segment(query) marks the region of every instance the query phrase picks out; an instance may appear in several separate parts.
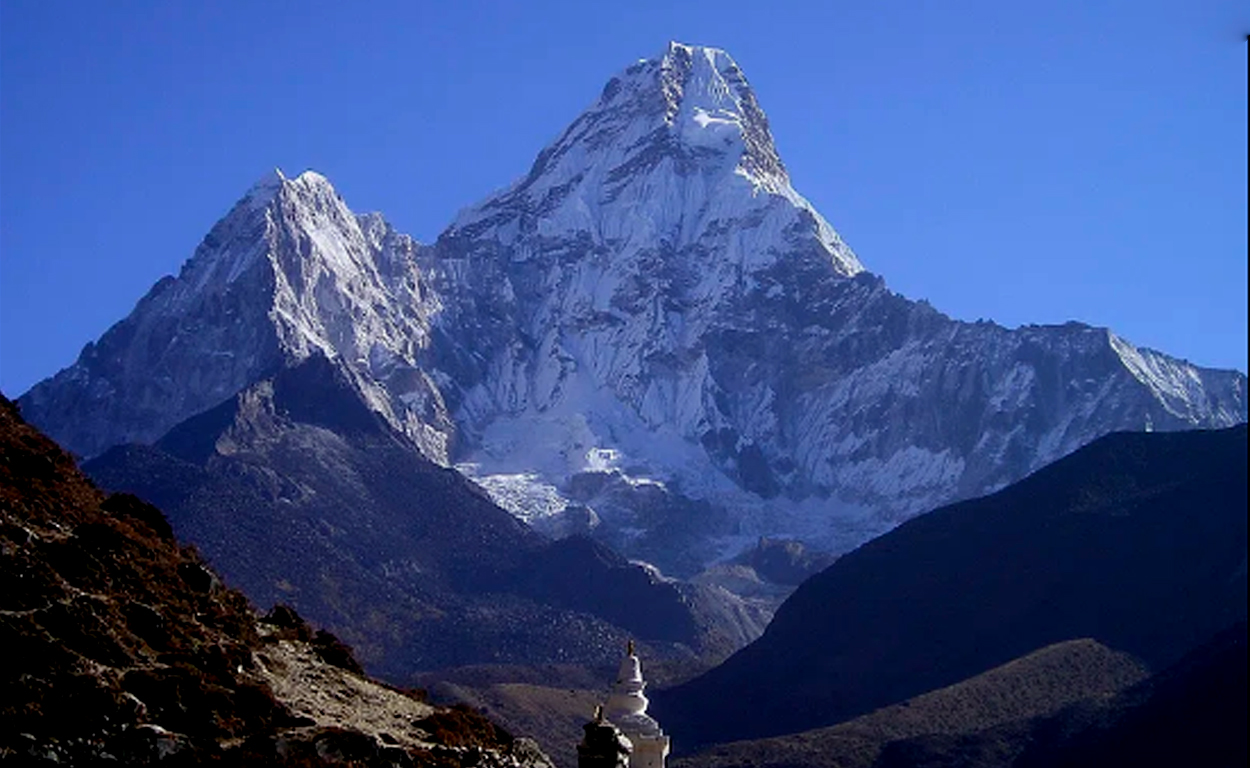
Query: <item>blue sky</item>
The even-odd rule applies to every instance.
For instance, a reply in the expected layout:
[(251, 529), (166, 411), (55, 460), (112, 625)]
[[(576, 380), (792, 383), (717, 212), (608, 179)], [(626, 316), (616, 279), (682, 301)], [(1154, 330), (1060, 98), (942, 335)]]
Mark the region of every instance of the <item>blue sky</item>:
[(1009, 326), (1079, 319), (1204, 365), (1247, 369), (1247, 47), (1250, 12), (1241, 1), (1207, 0), (993, 2), (648, 2), (183, 2), (0, 0), (0, 390), (12, 397), (74, 360), (82, 346), (125, 315), (154, 281), (177, 270), (217, 218), (268, 168), (320, 170), (356, 211), (381, 210), (402, 230), (430, 242), (458, 211), (525, 172), (539, 150), (592, 101), (611, 76), (634, 60), (658, 54), (669, 39), (724, 47), (737, 59), (757, 93), (794, 182), (891, 288), (962, 319), (988, 318)]

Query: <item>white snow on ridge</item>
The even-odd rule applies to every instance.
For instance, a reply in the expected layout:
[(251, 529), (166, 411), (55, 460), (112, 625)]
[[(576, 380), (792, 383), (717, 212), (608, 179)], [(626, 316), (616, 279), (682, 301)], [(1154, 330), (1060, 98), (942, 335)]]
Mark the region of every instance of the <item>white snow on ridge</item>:
[[(511, 477), (533, 473), (557, 491), (586, 466), (587, 451), (613, 451), (614, 469), (731, 510), (743, 533), (723, 539), (725, 548), (750, 540), (750, 532), (797, 536), (838, 549), (960, 495), (991, 490), (1069, 451), (1137, 413), (1119, 404), (1127, 378), (1107, 378), (1052, 395), (1056, 374), (1038, 364), (1076, 365), (1105, 351), (1106, 339), (1078, 329), (1029, 329), (1014, 335), (996, 326), (965, 326), (931, 313), (894, 342), (880, 324), (912, 322), (857, 301), (879, 301), (871, 291), (827, 312), (845, 311), (841, 326), (827, 326), (818, 313), (800, 330), (771, 314), (820, 280), (831, 283), (862, 273), (864, 268), (824, 219), (793, 189), (744, 75), (724, 51), (672, 43), (660, 57), (635, 64), (613, 78), (599, 99), (539, 156), (530, 175), (460, 216), (450, 231), (465, 243), (454, 264), (429, 263), (449, 312), (434, 319), (451, 333), (467, 319), (455, 311), (462, 303), (507, 305), (522, 325), (517, 340), (498, 350), (483, 381), (467, 395), (459, 422), (469, 425), (466, 460), (480, 464), (483, 472)], [(728, 329), (761, 336), (810, 356), (790, 375), (708, 346)], [(1191, 402), (1204, 388), (1198, 374), (1122, 353), (1136, 378), (1153, 377), (1156, 395)], [(754, 460), (740, 451), (758, 451), (781, 486), (794, 482), (795, 492), (764, 498), (741, 485)], [(778, 280), (794, 262), (824, 252), (830, 268), (787, 286)], [(838, 356), (852, 337), (878, 350), (849, 372)], [(512, 281), (543, 285), (528, 301), (513, 289)], [(1198, 389), (1185, 391), (1173, 374), (1191, 377)], [(491, 284), (473, 285), (474, 275), (491, 273)], [(1206, 416), (1172, 409), (1188, 422)], [(791, 348), (796, 332), (811, 340)]]
[(1150, 389), (1157, 399), (1175, 416), (1194, 422), (1213, 418), (1234, 423), (1238, 415), (1218, 406), (1213, 409), (1206, 392), (1203, 381), (1193, 366), (1146, 348), (1139, 348), (1108, 330), (1107, 335), (1112, 348), (1126, 367), (1138, 381)]
[[(956, 498), (993, 490), (1111, 430), (1229, 425), (1246, 419), (1245, 376), (1195, 367), (1082, 325), (1018, 328), (959, 323), (889, 292), (790, 183), (754, 95), (733, 59), (721, 50), (676, 44), (615, 76), (598, 100), (539, 156), (530, 175), (461, 214), (435, 245), (426, 247), (392, 230), (379, 214), (354, 215), (323, 175), (308, 171), (290, 180), (277, 169), (258, 182), (212, 230), (177, 277), (163, 280), (73, 367), (35, 388), (21, 404), (59, 439), (87, 456), (125, 440), (147, 441), (285, 365), (319, 352), (341, 363), (367, 404), (435, 461), (456, 464), (511, 513), (547, 532), (603, 524), (643, 543), (650, 532), (618, 507), (597, 519), (588, 502), (646, 507), (639, 520), (689, 513), (712, 528), (687, 532), (704, 557), (728, 557), (764, 536), (790, 536), (842, 552), (911, 516)], [(600, 497), (585, 489), (600, 479), (611, 488)]]
[[(864, 270), (858, 259), (807, 201), (793, 189), (776, 153), (767, 126), (739, 69), (726, 52), (672, 43), (661, 57), (633, 66), (618, 75), (603, 96), (539, 157), (548, 158), (539, 175), (523, 179), (481, 205), (461, 211), (451, 231), (473, 227), (519, 201), (543, 213), (534, 220), (538, 235), (547, 240), (584, 234), (613, 252), (613, 262), (625, 262), (664, 239), (677, 250), (706, 240), (721, 227), (750, 219), (753, 225), (739, 228), (732, 239), (714, 245), (718, 262), (758, 268), (772, 264), (776, 246), (794, 228), (809, 227), (839, 273), (852, 275)], [(517, 218), (506, 218), (481, 235), (511, 246), (517, 238)], [(665, 108), (656, 110), (652, 104), (658, 90)]]

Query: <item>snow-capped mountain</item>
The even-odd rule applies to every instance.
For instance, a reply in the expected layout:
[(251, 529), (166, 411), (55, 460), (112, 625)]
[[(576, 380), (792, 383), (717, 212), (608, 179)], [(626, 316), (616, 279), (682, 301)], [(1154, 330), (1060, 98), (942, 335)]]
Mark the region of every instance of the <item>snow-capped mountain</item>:
[(636, 63), (610, 81), (597, 101), (537, 158), (528, 175), (460, 215), (433, 246), (419, 246), (375, 216), (353, 216), (325, 179), (313, 173), (262, 181), (215, 227), (177, 278), (166, 278), (73, 366), (35, 387), (21, 401), (27, 416), (67, 446), (88, 456), (126, 440), (151, 441), (186, 417), (221, 401), (273, 369), (319, 350), (346, 363), (372, 407), (431, 458), (459, 465), (513, 512), (547, 530), (591, 529), (627, 552), (680, 572), (732, 553), (760, 535), (790, 535), (843, 551), (927, 508), (1002, 486), (1110, 431), (1224, 426), (1247, 420), (1245, 375), (1209, 370), (1135, 346), (1107, 330), (1076, 324), (1011, 330), (989, 323), (964, 324), (889, 291), (791, 185), (760, 107), (741, 70), (724, 51), (673, 43), (657, 58)]
[(685, 545), (705, 544), (710, 525), (729, 548), (762, 534), (792, 534), (836, 548), (851, 546), (904, 518), (947, 501), (1003, 485), (1111, 430), (1223, 425), (1246, 419), (1245, 378), (1239, 374), (1211, 372), (1133, 346), (1108, 331), (1076, 325), (1011, 331), (991, 324), (962, 324), (886, 290), (790, 184), (761, 111), (738, 66), (722, 51), (673, 44), (656, 60), (638, 63), (610, 81), (598, 101), (539, 155), (530, 173), (505, 191), (463, 213), (433, 247), (417, 256), (445, 309), (433, 318), (435, 366), (464, 437), (459, 457), (504, 503), (521, 512), (559, 509), (561, 496), (589, 506), (626, 533), (615, 542), (631, 550), (628, 534), (640, 536), (639, 554), (654, 556), (658, 543), (645, 541), (645, 531), (665, 526), (657, 517), (695, 513), (689, 502), (661, 503), (659, 514), (639, 514), (638, 506), (654, 507), (658, 480), (667, 496), (701, 500), (732, 513), (710, 516)]
[(439, 308), (435, 298), (422, 294), (413, 258), (416, 242), (392, 230), (378, 214), (355, 216), (323, 176), (310, 171), (288, 180), (277, 169), (258, 182), (207, 235), (176, 277), (164, 277), (140, 300), (131, 314), (82, 351), (77, 363), (32, 388), (21, 400), (24, 412), (38, 423), (49, 423), (60, 443), (88, 457), (123, 442), (152, 442), (177, 423), (228, 398), (286, 364), (300, 362), (316, 350), (347, 363), (372, 407), (408, 435), (431, 457), (446, 462), (445, 434), (449, 426), (436, 390), (415, 363), (417, 352), (429, 343), (427, 318)]

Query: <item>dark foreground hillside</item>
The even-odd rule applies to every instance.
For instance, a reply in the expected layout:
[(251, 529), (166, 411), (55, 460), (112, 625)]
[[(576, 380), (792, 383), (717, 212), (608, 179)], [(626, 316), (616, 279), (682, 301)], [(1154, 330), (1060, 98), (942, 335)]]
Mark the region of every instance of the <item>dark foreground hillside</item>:
[(1147, 677), (1142, 663), (1087, 639), (1062, 642), (948, 687), (907, 700), (838, 725), (782, 736), (724, 744), (673, 762), (673, 768), (1023, 768), (1094, 768), (1098, 766), (1244, 766), (1247, 759), (1247, 685), (1246, 624), (1240, 622), (1156, 675)]
[[(1165, 670), (1093, 712), (1076, 709), (1042, 722), (1033, 729), (1031, 746), (1016, 764), (1020, 768), (1045, 768), (1059, 764), (1071, 768), (1093, 768), (1110, 765), (1130, 765), (1140, 768), (1191, 765), (1209, 768), (1239, 767), (1247, 764), (1248, 721), (1247, 692), (1247, 625), (1243, 622), (1224, 631)], [(893, 765), (917, 764), (907, 759)]]
[[(1053, 645), (955, 684), (883, 708), (838, 725), (781, 736), (723, 744), (674, 762), (674, 768), (879, 768), (886, 762), (915, 758), (918, 765), (934, 763), (953, 768), (964, 758), (985, 758), (985, 765), (1008, 765), (1027, 741), (1027, 730), (1018, 725), (1052, 716), (1068, 707), (1107, 700), (1148, 676), (1141, 662), (1086, 638)], [(966, 737), (988, 732), (995, 736), (971, 740)], [(939, 756), (948, 762), (935, 762)]]
[(314, 632), (291, 610), (278, 610), (259, 620), (243, 595), (224, 586), (193, 550), (178, 546), (161, 511), (125, 494), (105, 496), (80, 474), (69, 456), (21, 420), (14, 405), (0, 397), (0, 645), (7, 659), (0, 667), (0, 760), (6, 764), (137, 765), (156, 763), (175, 765), (421, 765), (548, 766), (548, 760), (527, 740), (514, 739), (471, 711), (439, 709), (365, 679), (347, 647), (325, 632)]
[(1223, 431), (1110, 435), (992, 496), (952, 505), (916, 519), (849, 554), (802, 585), (780, 609), (764, 636), (706, 675), (656, 696), (652, 710), (672, 733), (682, 733), (681, 748), (802, 731), (838, 723), (883, 706), (954, 683), (1053, 643), (1084, 637), (1139, 658), (1153, 670), (1162, 670), (1246, 616), (1247, 431), (1245, 425)]

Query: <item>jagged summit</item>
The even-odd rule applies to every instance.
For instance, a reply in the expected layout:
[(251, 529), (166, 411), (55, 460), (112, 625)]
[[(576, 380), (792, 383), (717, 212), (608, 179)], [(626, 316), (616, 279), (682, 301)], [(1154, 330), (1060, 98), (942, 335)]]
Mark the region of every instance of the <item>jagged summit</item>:
[[(22, 400), (32, 415), (59, 412), (70, 418), (48, 429), (57, 440), (90, 458), (118, 442), (152, 442), (179, 421), (216, 405), (279, 368), (319, 354), (352, 370), (370, 407), (416, 441), (433, 460), (445, 461), (445, 416), (428, 380), (415, 367), (415, 355), (426, 343), (431, 304), (419, 285), (413, 239), (395, 232), (379, 215), (354, 215), (324, 176), (311, 170), (289, 179), (277, 168), (259, 181), (215, 224), (176, 276), (160, 279), (130, 314), (84, 350), (75, 364), (34, 387)], [(86, 395), (62, 399), (63, 385), (73, 381), (92, 382)]]
[(780, 194), (789, 184), (788, 176), (775, 148), (766, 118), (742, 71), (728, 53), (720, 49), (670, 42), (663, 53), (654, 59), (640, 61), (609, 81), (598, 101), (588, 112), (626, 111), (645, 116), (639, 128), (652, 132), (667, 128), (665, 138), (679, 151), (708, 155), (717, 154), (736, 162), (735, 169), (753, 183), (774, 194)]
[(297, 190), (306, 195), (315, 190), (337, 196), (332, 185), (324, 175), (310, 169), (305, 171), (294, 177), (287, 177), (280, 168), (275, 167), (255, 182), (240, 201), (238, 205), (251, 210), (263, 208), (271, 203), (285, 190), (290, 191)]
[[(671, 42), (661, 56), (634, 64), (610, 80), (597, 100), (538, 156), (528, 174), (501, 193), (461, 213), (448, 234), (454, 237), (496, 241), (509, 248), (528, 237), (584, 237), (626, 263), (659, 242), (735, 270), (767, 268), (779, 255), (778, 240), (788, 241), (786, 250), (810, 251), (832, 265), (837, 274), (848, 277), (864, 270), (856, 256), (806, 200), (794, 190), (773, 143), (766, 118), (742, 72), (727, 52)], [(742, 238), (724, 238), (725, 230), (743, 225)]]
[(656, 66), (667, 107), (665, 118), (687, 146), (714, 149), (731, 148), (740, 158), (737, 170), (769, 192), (780, 194), (789, 184), (789, 178), (775, 148), (766, 118), (742, 71), (729, 54), (720, 49), (671, 42)]
[[(250, 187), (247, 192), (213, 227), (192, 256), (182, 266), (179, 276), (182, 294), (218, 289), (239, 279), (272, 252), (275, 242), (283, 238), (296, 240), (339, 227), (355, 216), (346, 207), (329, 181), (321, 174), (308, 170), (291, 179), (275, 167)], [(312, 249), (307, 249), (304, 255), (314, 258), (320, 254)]]
[(249, 190), (245, 198), (268, 199), (279, 190), (287, 178), (279, 167), (274, 167), (271, 171), (262, 176)]

